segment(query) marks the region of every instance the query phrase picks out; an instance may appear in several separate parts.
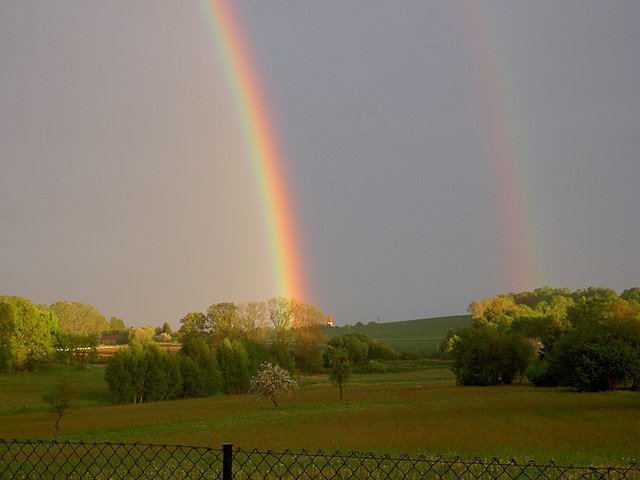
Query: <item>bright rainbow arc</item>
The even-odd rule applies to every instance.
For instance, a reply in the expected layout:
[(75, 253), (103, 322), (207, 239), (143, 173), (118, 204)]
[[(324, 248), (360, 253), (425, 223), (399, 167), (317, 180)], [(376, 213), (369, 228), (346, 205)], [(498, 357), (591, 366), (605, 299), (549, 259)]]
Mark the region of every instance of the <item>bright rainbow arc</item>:
[(257, 187), (268, 239), (269, 248), (278, 295), (303, 300), (307, 296), (293, 205), (286, 179), (286, 174), (276, 138), (260, 87), (259, 79), (253, 68), (250, 54), (244, 43), (242, 35), (229, 2), (225, 0), (199, 0), (199, 5), (206, 18), (209, 34), (216, 49), (233, 97), (252, 169)]

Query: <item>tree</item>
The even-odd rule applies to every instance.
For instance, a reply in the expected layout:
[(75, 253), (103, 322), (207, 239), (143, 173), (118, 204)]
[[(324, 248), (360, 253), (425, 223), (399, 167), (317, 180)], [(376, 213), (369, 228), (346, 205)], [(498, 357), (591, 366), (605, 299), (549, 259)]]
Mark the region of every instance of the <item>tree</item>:
[(66, 376), (62, 376), (50, 390), (43, 394), (43, 400), (50, 405), (50, 411), (56, 415), (55, 429), (59, 431), (59, 424), (61, 419), (71, 406), (75, 393), (74, 389)]
[(254, 301), (238, 305), (238, 312), (243, 328), (246, 332), (251, 332), (250, 337), (255, 340), (261, 342), (265, 342), (267, 338), (268, 321), (267, 314), (267, 302), (256, 302)]
[(183, 339), (195, 337), (199, 336), (204, 338), (209, 339), (210, 333), (206, 314), (198, 312), (189, 312), (180, 320), (181, 326), (178, 332)]
[(173, 332), (172, 329), (171, 325), (167, 322), (164, 322), (162, 328), (162, 333), (164, 333), (170, 336), (171, 336)]
[(630, 303), (619, 297), (607, 297), (600, 295), (594, 295), (583, 299), (568, 310), (567, 318), (573, 328), (555, 343), (550, 353), (545, 357), (545, 361), (536, 366), (530, 373), (529, 379), (537, 385), (561, 385), (574, 387), (580, 390), (587, 391), (616, 390), (621, 383), (628, 382), (635, 386), (640, 385), (640, 321), (637, 317), (639, 313)]
[(220, 347), (225, 338), (239, 338), (246, 333), (242, 331), (240, 319), (237, 306), (232, 302), (224, 302), (212, 305), (207, 310), (207, 321), (208, 329), (211, 339), (211, 344), (216, 347)]
[(530, 316), (534, 314), (528, 306), (516, 303), (513, 298), (507, 295), (498, 295), (476, 302), (472, 302), (469, 306), (469, 310), (472, 315), (472, 319), (476, 324), (504, 332), (509, 330), (514, 319), (524, 316)]
[(250, 386), (250, 392), (255, 394), (260, 398), (270, 398), (275, 407), (278, 407), (277, 398), (282, 396), (286, 396), (290, 395), (297, 390), (297, 383), (291, 377), (289, 372), (276, 365), (267, 362), (262, 364), (260, 369), (256, 375), (251, 379)]
[(54, 312), (50, 311), (44, 312), (28, 300), (20, 297), (0, 297), (0, 371), (35, 369), (38, 363), (46, 360), (48, 356), (54, 352), (54, 345), (59, 336), (58, 318)]
[(216, 357), (215, 352), (211, 351), (203, 337), (192, 337), (183, 340), (182, 346), (177, 356), (179, 363), (183, 381), (183, 386), (182, 397), (204, 397), (212, 395), (220, 390), (221, 378), (219, 365)]
[(124, 320), (123, 320), (115, 316), (110, 318), (109, 325), (109, 330), (112, 332), (119, 332), (127, 330)]
[(14, 363), (14, 353), (16, 346), (16, 313), (14, 305), (7, 301), (0, 301), (0, 372), (6, 372), (11, 370)]
[(267, 300), (267, 306), (268, 318), (271, 323), (275, 333), (275, 341), (279, 344), (288, 345), (290, 341), (292, 315), (291, 306), (291, 301), (284, 297), (275, 297)]
[(324, 324), (324, 314), (311, 305), (296, 301), (291, 301), (291, 312), (294, 341), (293, 349), (296, 356), (298, 366), (303, 370), (310, 373), (318, 369), (321, 365), (322, 344), (324, 337), (321, 326)]
[(227, 395), (232, 395), (244, 393), (248, 390), (250, 382), (249, 369), (249, 359), (245, 348), (241, 341), (237, 339), (232, 340), (228, 338), (225, 338), (222, 346), (219, 351), (220, 361), (219, 361), (222, 374), (223, 386), (224, 390)]
[(91, 305), (78, 302), (60, 301), (51, 305), (50, 309), (58, 315), (60, 328), (64, 333), (76, 335), (88, 335), (92, 334), (98, 337), (104, 332), (109, 330), (109, 325), (104, 317), (97, 308)]
[(148, 343), (152, 341), (155, 335), (155, 330), (152, 326), (148, 325), (144, 327), (133, 327), (129, 329), (128, 336), (129, 343), (135, 343), (133, 342), (144, 343)]
[(174, 399), (180, 397), (182, 392), (182, 378), (178, 360), (172, 355), (159, 349), (156, 345), (134, 342), (127, 347), (117, 350), (110, 359), (105, 370), (105, 376), (109, 389), (114, 395), (116, 403), (139, 403), (169, 399)]
[[(379, 342), (365, 334), (359, 333), (349, 333), (347, 334), (339, 335), (332, 338), (327, 342), (327, 345), (334, 348), (340, 348), (346, 352), (352, 365), (364, 366), (371, 361), (376, 360), (390, 360), (397, 357), (396, 352), (386, 343)], [(323, 357), (325, 367), (330, 365), (329, 350), (327, 349)]]
[(638, 287), (628, 289), (624, 290), (620, 295), (620, 297), (628, 302), (632, 306), (637, 310), (640, 311), (640, 288)]
[(328, 347), (326, 353), (329, 360), (330, 368), (330, 375), (329, 377), (332, 382), (336, 383), (339, 389), (340, 400), (343, 400), (343, 390), (347, 380), (351, 373), (351, 364), (348, 353), (343, 349), (339, 347)]
[(488, 327), (474, 326), (461, 329), (452, 343), (451, 352), (453, 360), (452, 370), (458, 382), (463, 385), (483, 385), (511, 384), (519, 373), (521, 379), (527, 367), (535, 357), (535, 349), (533, 344), (525, 337), (519, 334), (500, 332)]

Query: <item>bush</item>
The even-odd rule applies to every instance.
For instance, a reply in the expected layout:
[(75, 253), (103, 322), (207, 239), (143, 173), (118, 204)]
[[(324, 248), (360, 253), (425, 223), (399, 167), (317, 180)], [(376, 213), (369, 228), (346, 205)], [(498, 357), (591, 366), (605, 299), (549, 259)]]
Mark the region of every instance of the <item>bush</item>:
[(454, 361), (452, 368), (458, 382), (464, 385), (484, 385), (511, 384), (518, 375), (522, 379), (526, 369), (535, 357), (535, 350), (533, 344), (523, 336), (518, 334), (507, 334), (485, 327), (468, 327), (460, 331), (452, 345), (451, 354)]
[(379, 361), (375, 360), (370, 360), (366, 366), (362, 367), (361, 371), (364, 373), (386, 373), (387, 369), (386, 365)]

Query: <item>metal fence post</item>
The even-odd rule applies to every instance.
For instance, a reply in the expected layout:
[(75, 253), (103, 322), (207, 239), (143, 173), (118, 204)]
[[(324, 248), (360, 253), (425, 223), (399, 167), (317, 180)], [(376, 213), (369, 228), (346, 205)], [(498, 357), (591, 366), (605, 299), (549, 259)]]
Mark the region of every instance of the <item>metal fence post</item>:
[(223, 480), (232, 480), (233, 476), (232, 470), (233, 458), (233, 444), (229, 443), (225, 443), (222, 445), (223, 449)]

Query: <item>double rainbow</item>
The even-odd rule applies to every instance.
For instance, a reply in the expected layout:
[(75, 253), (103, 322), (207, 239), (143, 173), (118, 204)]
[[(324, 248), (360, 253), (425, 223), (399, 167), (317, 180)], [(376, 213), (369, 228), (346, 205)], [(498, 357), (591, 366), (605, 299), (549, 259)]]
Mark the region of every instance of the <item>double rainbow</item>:
[(264, 97), (261, 91), (259, 79), (254, 69), (252, 59), (244, 41), (230, 2), (226, 0), (199, 0), (199, 5), (204, 15), (211, 40), (216, 50), (237, 110), (237, 115), (244, 138), (248, 156), (255, 179), (268, 239), (268, 245), (278, 295), (302, 300), (307, 296), (300, 245), (296, 228), (296, 218), (287, 180), (287, 173)]

